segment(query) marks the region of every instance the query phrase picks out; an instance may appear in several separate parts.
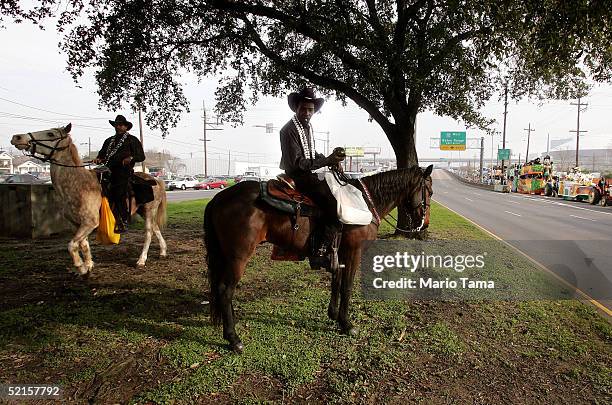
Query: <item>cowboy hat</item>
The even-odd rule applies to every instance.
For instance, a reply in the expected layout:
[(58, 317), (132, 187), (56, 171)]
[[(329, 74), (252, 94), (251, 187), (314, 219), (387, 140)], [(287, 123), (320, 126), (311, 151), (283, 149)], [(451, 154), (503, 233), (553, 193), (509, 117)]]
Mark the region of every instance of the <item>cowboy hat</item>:
[(116, 127), (117, 124), (123, 124), (127, 126), (127, 130), (129, 131), (132, 128), (133, 124), (126, 119), (123, 115), (117, 115), (114, 121), (113, 120), (109, 120), (109, 124), (110, 122), (111, 126)]
[(322, 106), (324, 102), (324, 98), (316, 98), (315, 94), (314, 89), (309, 87), (305, 87), (299, 92), (293, 92), (288, 95), (288, 102), (289, 106), (292, 111), (296, 112), (298, 106), (301, 101), (311, 102), (314, 104), (315, 112), (319, 111)]

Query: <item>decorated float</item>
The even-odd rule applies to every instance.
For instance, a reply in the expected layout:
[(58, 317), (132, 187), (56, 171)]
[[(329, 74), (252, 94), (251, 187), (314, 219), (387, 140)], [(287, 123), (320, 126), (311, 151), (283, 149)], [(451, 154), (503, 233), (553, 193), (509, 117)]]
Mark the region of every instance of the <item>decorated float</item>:
[(599, 173), (595, 173), (591, 174), (587, 173), (583, 173), (578, 167), (572, 169), (569, 173), (560, 176), (558, 191), (558, 197), (568, 200), (579, 201), (588, 201), (593, 189), (594, 182), (600, 178)]
[(537, 158), (527, 163), (520, 168), (517, 185), (517, 192), (524, 194), (548, 195), (548, 196), (552, 195), (553, 188), (552, 185), (552, 162), (549, 156), (545, 156), (543, 163)]

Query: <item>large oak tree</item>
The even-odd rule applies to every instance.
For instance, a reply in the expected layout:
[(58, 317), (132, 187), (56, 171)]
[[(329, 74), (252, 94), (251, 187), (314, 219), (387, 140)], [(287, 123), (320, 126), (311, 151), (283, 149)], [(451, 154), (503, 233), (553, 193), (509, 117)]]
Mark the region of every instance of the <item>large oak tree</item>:
[(410, 0), (76, 0), (42, 0), (35, 9), (24, 9), (17, 0), (1, 2), (4, 18), (38, 21), (61, 10), (58, 27), (65, 35), (62, 47), (68, 56), (68, 68), (77, 81), (89, 67), (94, 70), (101, 103), (110, 108), (118, 108), (123, 101), (146, 108), (148, 124), (166, 131), (189, 106), (181, 89), (180, 74), (189, 71), (201, 77), (224, 76), (217, 91), (217, 111), (227, 120), (240, 123), (248, 102), (255, 102), (260, 95), (281, 95), (306, 83), (313, 83), (323, 92), (340, 100), (350, 99), (366, 111), (382, 128), (394, 149), (399, 168), (418, 163), (415, 145), (415, 122), (418, 111), (428, 110), (484, 128), (491, 124), (478, 110), (508, 83), (511, 96), (567, 98), (584, 92), (587, 79), (610, 81), (612, 54), (612, 2), (608, 0)]

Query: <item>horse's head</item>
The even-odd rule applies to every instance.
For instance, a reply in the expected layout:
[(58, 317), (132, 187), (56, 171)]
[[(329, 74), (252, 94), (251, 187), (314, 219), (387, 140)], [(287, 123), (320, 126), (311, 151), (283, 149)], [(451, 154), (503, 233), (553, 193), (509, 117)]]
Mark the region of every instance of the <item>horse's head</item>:
[(412, 232), (419, 232), (426, 229), (429, 225), (430, 205), (430, 200), (433, 193), (431, 174), (433, 170), (433, 165), (429, 165), (426, 169), (421, 168), (417, 168), (417, 175), (413, 180), (412, 185), (409, 192), (404, 199), (402, 203), (408, 216), (408, 229)]
[(17, 134), (12, 137), (11, 142), (17, 149), (27, 151), (34, 156), (37, 154), (43, 156), (43, 158), (50, 159), (56, 151), (63, 150), (69, 147), (71, 141), (69, 137), (69, 133), (71, 129), (71, 124), (66, 125), (68, 126), (63, 127), (34, 132), (30, 132), (25, 134)]

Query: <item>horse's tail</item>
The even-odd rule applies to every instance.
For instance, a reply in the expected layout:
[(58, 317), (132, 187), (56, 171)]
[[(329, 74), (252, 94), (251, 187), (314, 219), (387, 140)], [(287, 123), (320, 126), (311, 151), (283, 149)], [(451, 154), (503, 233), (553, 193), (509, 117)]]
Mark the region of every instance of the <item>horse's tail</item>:
[(221, 275), (224, 265), (221, 248), (213, 221), (214, 209), (214, 198), (205, 206), (204, 221), (204, 241), (206, 250), (207, 273), (209, 282), (210, 292), (209, 300), (210, 314), (211, 321), (213, 325), (219, 325), (221, 321), (222, 315), (220, 303), (220, 298), (218, 295), (218, 287)]
[(160, 190), (160, 203), (158, 207), (157, 214), (155, 220), (159, 228), (162, 229), (166, 225), (167, 215), (167, 197), (165, 189), (165, 185), (163, 181), (157, 179), (158, 186)]

